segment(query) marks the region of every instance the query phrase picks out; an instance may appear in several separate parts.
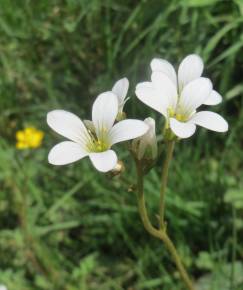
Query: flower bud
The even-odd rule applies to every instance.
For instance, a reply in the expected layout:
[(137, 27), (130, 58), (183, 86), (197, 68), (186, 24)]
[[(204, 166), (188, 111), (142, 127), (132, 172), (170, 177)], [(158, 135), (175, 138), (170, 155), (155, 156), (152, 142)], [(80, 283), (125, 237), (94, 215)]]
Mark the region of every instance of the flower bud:
[(119, 159), (116, 165), (112, 170), (111, 172), (110, 172), (112, 176), (116, 176), (124, 172), (125, 171), (125, 167), (123, 162), (120, 160)]
[(126, 113), (122, 111), (119, 111), (116, 118), (116, 122), (117, 120), (118, 122), (126, 119)]
[(123, 108), (126, 102), (129, 98), (126, 98), (129, 86), (129, 82), (127, 78), (122, 78), (115, 83), (112, 89), (112, 92), (117, 96), (118, 104), (118, 113), (116, 119), (116, 121), (120, 121), (126, 119), (126, 114), (123, 112)]
[(152, 160), (156, 159), (158, 151), (157, 144), (155, 129), (155, 121), (153, 118), (149, 117), (144, 120), (144, 122), (149, 126), (149, 130), (142, 136), (133, 140), (132, 144), (132, 148), (135, 153), (139, 161), (140, 160), (145, 158), (149, 159), (153, 159)]

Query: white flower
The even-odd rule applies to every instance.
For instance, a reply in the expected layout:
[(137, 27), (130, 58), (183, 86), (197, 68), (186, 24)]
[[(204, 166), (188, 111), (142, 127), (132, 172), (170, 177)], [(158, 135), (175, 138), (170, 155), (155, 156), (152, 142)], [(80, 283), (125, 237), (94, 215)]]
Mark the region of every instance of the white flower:
[(144, 120), (144, 122), (148, 125), (149, 129), (143, 136), (142, 136), (133, 140), (132, 145), (133, 149), (137, 154), (138, 159), (141, 160), (144, 156), (146, 152), (148, 149), (151, 156), (153, 160), (154, 159), (157, 157), (157, 144), (155, 128), (155, 121), (153, 118), (149, 117)]
[(4, 285), (0, 285), (0, 290), (7, 290), (7, 287)]
[(118, 111), (118, 104), (117, 97), (111, 92), (106, 92), (99, 95), (94, 102), (92, 109), (92, 124), (94, 131), (87, 128), (81, 120), (75, 115), (69, 112), (62, 110), (56, 110), (52, 111), (47, 114), (47, 123), (54, 131), (70, 140), (62, 142), (53, 147), (49, 154), (48, 159), (51, 164), (58, 165), (63, 165), (71, 163), (88, 156), (96, 169), (102, 172), (106, 172), (111, 170), (117, 165), (117, 156), (115, 152), (110, 149), (112, 145), (124, 141), (136, 138), (142, 135), (148, 130), (148, 126), (143, 121), (128, 119), (114, 124)]
[(123, 111), (123, 108), (125, 104), (128, 99), (129, 98), (125, 99), (128, 91), (129, 86), (129, 82), (127, 78), (123, 78), (119, 80), (113, 85), (112, 92), (117, 96), (118, 102), (118, 117), (122, 115)]
[(152, 73), (151, 82), (147, 82), (139, 83), (136, 88), (136, 95), (142, 102), (159, 112), (166, 118), (167, 126), (170, 127), (174, 134), (181, 138), (187, 138), (194, 134), (196, 129), (196, 125), (198, 125), (217, 132), (226, 132), (228, 129), (228, 123), (218, 114), (208, 111), (195, 112), (203, 104), (211, 105), (219, 103), (222, 98), (217, 92), (213, 90), (211, 81), (207, 78), (201, 77), (203, 69), (203, 63), (200, 57), (196, 55), (188, 55), (181, 63), (178, 70), (178, 78), (172, 65), (165, 60), (159, 59), (153, 59), (151, 63)]

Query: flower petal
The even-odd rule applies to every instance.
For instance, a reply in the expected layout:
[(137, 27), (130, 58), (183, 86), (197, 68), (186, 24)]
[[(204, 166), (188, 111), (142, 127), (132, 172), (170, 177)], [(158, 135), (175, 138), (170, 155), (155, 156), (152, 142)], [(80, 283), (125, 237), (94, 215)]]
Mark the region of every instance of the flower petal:
[(203, 104), (208, 105), (216, 105), (222, 102), (222, 97), (217, 91), (213, 90), (212, 90), (211, 94), (209, 96), (204, 102)]
[(88, 155), (87, 151), (83, 150), (83, 148), (78, 144), (74, 142), (68, 141), (64, 141), (54, 146), (49, 153), (48, 158), (49, 163), (53, 164), (54, 165), (63, 165), (67, 164), (72, 163), (79, 160)]
[(121, 142), (133, 139), (141, 136), (145, 134), (149, 128), (143, 121), (132, 119), (128, 119), (121, 121), (114, 125), (110, 132), (109, 137), (110, 142), (112, 145)]
[(226, 120), (218, 114), (213, 112), (207, 111), (203, 111), (196, 113), (190, 120), (189, 122), (203, 127), (213, 131), (220, 132), (226, 132), (228, 129), (228, 124)]
[(89, 135), (85, 126), (81, 120), (74, 114), (70, 112), (63, 110), (53, 110), (47, 114), (47, 122), (50, 127), (59, 134), (69, 139), (82, 145), (82, 147), (85, 147), (86, 141), (89, 137)]
[(203, 71), (203, 67), (204, 67), (203, 61), (200, 56), (199, 56), (195, 54), (191, 54), (184, 58), (179, 66), (178, 73), (178, 79), (179, 87), (180, 91), (184, 86), (193, 80), (194, 80), (200, 77)]
[(116, 166), (117, 162), (117, 157), (116, 153), (112, 150), (108, 150), (103, 152), (93, 153), (89, 154), (90, 159), (94, 166), (97, 170), (103, 172), (107, 172), (111, 170)]
[(187, 138), (191, 136), (195, 133), (196, 127), (194, 124), (187, 122), (181, 122), (177, 120), (174, 118), (170, 118), (170, 127), (174, 134), (181, 138)]
[(175, 70), (173, 66), (167, 61), (163, 59), (158, 58), (154, 58), (151, 62), (150, 65), (153, 72), (157, 71), (160, 72), (161, 72), (168, 76), (172, 82), (173, 82), (176, 87), (177, 85), (177, 78)]
[(161, 96), (166, 99), (170, 108), (175, 108), (177, 101), (177, 89), (175, 85), (168, 76), (161, 72), (153, 72), (151, 76), (152, 83), (158, 91)]
[(92, 112), (92, 119), (98, 138), (102, 138), (104, 135), (104, 133), (106, 133), (110, 130), (114, 123), (118, 112), (118, 102), (117, 98), (115, 94), (111, 92), (107, 92), (100, 94), (96, 99), (93, 105)]
[(128, 91), (129, 86), (129, 82), (127, 78), (123, 78), (119, 80), (113, 85), (112, 91), (118, 98), (118, 100), (119, 106), (123, 104)]
[(147, 82), (141, 83), (136, 86), (136, 90), (135, 92), (138, 98), (147, 105), (164, 115), (167, 118), (169, 108), (175, 109), (177, 101), (177, 93), (176, 88), (172, 81), (164, 73), (158, 72), (153, 72), (151, 78), (153, 82)]
[(163, 115), (167, 118), (167, 111), (169, 106), (168, 104), (168, 100), (167, 98), (163, 98), (155, 88), (151, 82), (142, 82), (144, 83), (139, 83), (136, 87), (135, 93), (140, 101), (144, 102), (143, 103), (157, 111)]
[(212, 84), (210, 80), (202, 77), (192, 81), (189, 83), (183, 88), (179, 102), (179, 111), (184, 115), (189, 115), (201, 105), (203, 104), (210, 94), (212, 90)]

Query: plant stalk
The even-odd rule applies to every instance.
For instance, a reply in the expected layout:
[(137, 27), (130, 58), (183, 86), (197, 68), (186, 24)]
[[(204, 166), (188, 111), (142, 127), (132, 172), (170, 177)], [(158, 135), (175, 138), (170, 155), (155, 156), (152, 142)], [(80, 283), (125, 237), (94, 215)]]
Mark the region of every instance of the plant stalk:
[(136, 162), (137, 174), (137, 185), (138, 207), (140, 216), (144, 226), (147, 231), (153, 236), (163, 241), (167, 249), (171, 255), (180, 274), (182, 280), (185, 284), (188, 290), (195, 290), (195, 289), (191, 280), (187, 272), (173, 243), (169, 237), (166, 231), (160, 228), (159, 230), (157, 229), (152, 225), (148, 216), (146, 207), (143, 188), (144, 188), (143, 184), (144, 182), (142, 169), (139, 163), (140, 162)]
[(168, 141), (167, 146), (166, 156), (165, 159), (162, 170), (161, 179), (160, 194), (159, 213), (159, 219), (160, 229), (166, 229), (166, 225), (164, 220), (165, 210), (165, 193), (168, 179), (168, 175), (170, 163), (172, 159), (175, 141)]
[(232, 229), (232, 254), (231, 271), (230, 286), (230, 290), (234, 290), (235, 288), (235, 268), (236, 256), (237, 240), (237, 236), (236, 219), (236, 209), (233, 203), (232, 205), (232, 224), (233, 222)]

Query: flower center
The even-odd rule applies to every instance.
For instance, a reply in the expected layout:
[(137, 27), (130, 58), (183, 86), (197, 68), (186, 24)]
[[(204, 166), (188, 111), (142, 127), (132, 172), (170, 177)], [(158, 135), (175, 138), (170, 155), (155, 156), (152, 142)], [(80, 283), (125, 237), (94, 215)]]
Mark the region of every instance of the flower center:
[(96, 140), (94, 144), (94, 151), (97, 152), (101, 152), (105, 151), (109, 149), (109, 147), (107, 143), (101, 140)]
[(99, 139), (95, 133), (90, 130), (88, 130), (90, 138), (89, 139), (89, 143), (87, 145), (88, 150), (91, 152), (102, 152), (108, 150), (110, 147), (109, 142), (106, 140), (105, 135), (105, 134)]
[(184, 122), (188, 120), (188, 116), (187, 115), (180, 112), (176, 109), (175, 111), (173, 108), (169, 108), (168, 111), (168, 117), (170, 118), (174, 118), (178, 120), (179, 121)]

